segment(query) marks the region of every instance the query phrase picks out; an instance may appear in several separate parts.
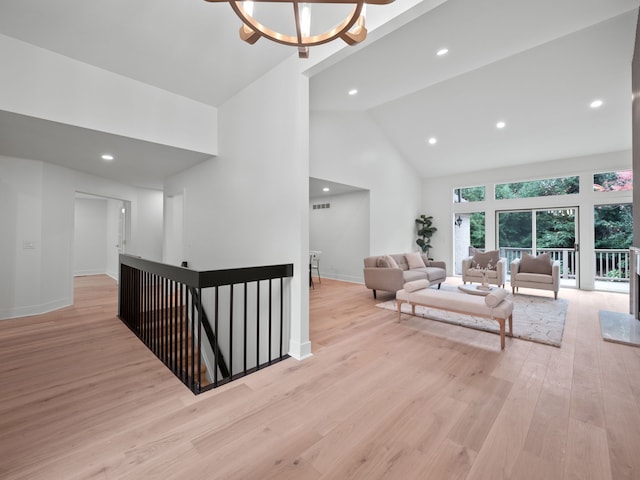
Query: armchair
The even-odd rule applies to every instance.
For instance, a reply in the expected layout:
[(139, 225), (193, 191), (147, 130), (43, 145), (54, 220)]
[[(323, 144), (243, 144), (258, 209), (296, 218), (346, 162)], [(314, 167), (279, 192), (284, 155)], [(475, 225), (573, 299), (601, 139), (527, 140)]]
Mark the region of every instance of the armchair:
[(522, 258), (513, 260), (510, 267), (512, 292), (514, 295), (519, 287), (540, 289), (554, 291), (554, 299), (557, 299), (560, 283), (560, 262), (556, 260), (552, 262), (548, 254), (545, 254), (535, 257), (524, 253)]
[[(470, 256), (462, 259), (462, 277), (463, 283), (482, 283), (483, 279), (482, 271), (476, 268), (473, 268), (473, 262), (474, 256)], [(486, 270), (488, 283), (503, 287), (505, 286), (507, 277), (507, 258), (499, 258), (496, 264), (496, 270)]]

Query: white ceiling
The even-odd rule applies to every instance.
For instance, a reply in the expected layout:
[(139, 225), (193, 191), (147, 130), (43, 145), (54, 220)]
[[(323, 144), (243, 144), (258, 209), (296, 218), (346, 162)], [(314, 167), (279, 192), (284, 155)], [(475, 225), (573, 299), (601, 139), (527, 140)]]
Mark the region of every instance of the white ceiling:
[[(564, 0), (513, 1), (495, 0), (449, 0), (438, 7), (311, 78), (311, 108), (318, 110), (358, 110), (367, 112), (394, 145), (424, 177), (445, 175), (627, 149), (631, 149), (631, 68), (638, 1)], [(589, 109), (589, 103), (596, 98), (604, 100), (604, 106), (597, 110)], [(447, 55), (438, 58), (436, 51), (444, 46), (450, 50)], [(494, 127), (500, 119), (508, 125), (501, 131)], [(347, 96), (350, 88), (358, 88), (357, 96)], [(426, 142), (431, 136), (438, 139), (433, 147)]]
[[(630, 101), (630, 66), (639, 0), (449, 0), (385, 36), (371, 35), (371, 40), (336, 62), (329, 61), (314, 67), (311, 82), (311, 108), (336, 111), (357, 109), (368, 112), (387, 137), (423, 175), (438, 175), (631, 148)], [(262, 39), (251, 47), (238, 39), (239, 22), (228, 5), (195, 0), (112, 0), (94, 3), (84, 0), (1, 0), (0, 5), (0, 33), (217, 107), (295, 51)], [(6, 113), (0, 115), (0, 154), (46, 160), (129, 183), (153, 187), (161, 184), (164, 177), (205, 159), (204, 155)], [(116, 141), (127, 152), (118, 172), (94, 161), (93, 146)], [(593, 98), (602, 98), (606, 104), (595, 112), (587, 107)], [(162, 167), (150, 169), (147, 158), (163, 158)], [(445, 45), (451, 50), (446, 57), (436, 58), (435, 50)], [(493, 127), (498, 119), (504, 119), (508, 126), (500, 132)], [(361, 92), (355, 97), (346, 96), (347, 89), (355, 87)], [(439, 139), (433, 148), (425, 142), (432, 135)], [(20, 129), (39, 133), (27, 136)]]
[[(0, 110), (0, 155), (44, 161), (116, 181), (145, 188), (162, 189), (163, 179), (187, 169), (210, 157), (210, 155), (106, 133), (17, 114)], [(116, 153), (115, 160), (107, 162), (101, 159), (101, 155), (106, 153)]]
[[(357, 191), (365, 191), (364, 189), (353, 186), (311, 177), (309, 179), (309, 199), (320, 199), (332, 196), (356, 192)], [(328, 191), (324, 191), (325, 187), (329, 189)]]

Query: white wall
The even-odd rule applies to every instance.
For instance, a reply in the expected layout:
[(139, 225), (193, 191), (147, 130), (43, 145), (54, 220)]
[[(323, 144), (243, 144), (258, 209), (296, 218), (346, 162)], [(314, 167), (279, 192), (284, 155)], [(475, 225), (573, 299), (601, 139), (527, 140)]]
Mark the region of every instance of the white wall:
[(164, 205), (164, 232), (163, 255), (163, 262), (174, 265), (181, 265), (185, 258), (184, 253), (184, 192), (174, 193), (165, 192)]
[(294, 276), (291, 280), (291, 315), (290, 354), (299, 359), (311, 354), (308, 333), (308, 79), (298, 73), (298, 58), (292, 57), (246, 88), (219, 108), (219, 155), (167, 180), (164, 185), (167, 195), (184, 191), (184, 258), (192, 269), (204, 270), (288, 263), (294, 263)]
[(2, 74), (0, 78), (0, 109), (25, 115), (195, 151), (212, 154), (217, 154), (217, 108), (151, 86), (0, 34), (0, 57), (2, 61)]
[[(363, 258), (369, 255), (369, 191), (359, 191), (357, 192), (309, 199), (309, 249), (322, 252), (320, 259), (320, 271), (321, 277), (363, 283)], [(312, 205), (329, 204), (331, 208), (314, 209)]]
[(386, 139), (381, 131), (366, 113), (356, 112), (319, 112), (313, 111), (310, 120), (310, 147), (311, 151), (310, 176), (362, 188), (370, 191), (370, 231), (369, 255), (416, 251), (415, 218), (421, 213), (422, 180), (415, 171)]
[[(560, 159), (549, 162), (517, 166), (492, 170), (470, 172), (460, 175), (425, 179), (423, 184), (424, 194), (423, 210), (434, 217), (434, 225), (439, 229), (432, 239), (433, 251), (438, 259), (444, 259), (448, 265), (448, 274), (452, 275), (453, 255), (454, 213), (485, 211), (486, 248), (496, 248), (496, 230), (495, 211), (500, 210), (557, 207), (555, 206), (578, 207), (580, 212), (579, 226), (580, 254), (580, 288), (588, 290), (594, 287), (594, 270), (595, 266), (593, 262), (594, 236), (593, 206), (598, 204), (613, 203), (632, 203), (632, 191), (605, 193), (593, 192), (593, 173), (631, 169), (631, 151), (621, 151), (568, 159)], [(526, 199), (494, 200), (494, 184), (567, 176), (580, 175), (580, 194)], [(485, 201), (453, 204), (453, 188), (486, 185)]]
[(39, 314), (69, 305), (73, 302), (73, 270), (75, 192), (81, 192), (130, 201), (132, 206), (132, 227), (129, 253), (140, 254), (161, 250), (161, 236), (154, 238), (143, 235), (136, 223), (137, 218), (145, 218), (150, 224), (153, 217), (161, 225), (162, 215), (148, 209), (146, 202), (138, 202), (138, 189), (44, 162), (0, 156), (0, 221), (3, 229), (0, 239), (0, 319)]
[(147, 259), (155, 261), (162, 261), (163, 214), (164, 216), (163, 195), (162, 191), (143, 189), (137, 189), (137, 210), (145, 213), (142, 215), (137, 215), (135, 225), (136, 236), (134, 245), (127, 245), (125, 249), (127, 253), (132, 253), (135, 249), (135, 254)]
[(95, 197), (96, 198), (76, 198), (75, 202), (74, 233), (74, 275), (82, 275), (105, 274), (107, 267), (107, 199)]

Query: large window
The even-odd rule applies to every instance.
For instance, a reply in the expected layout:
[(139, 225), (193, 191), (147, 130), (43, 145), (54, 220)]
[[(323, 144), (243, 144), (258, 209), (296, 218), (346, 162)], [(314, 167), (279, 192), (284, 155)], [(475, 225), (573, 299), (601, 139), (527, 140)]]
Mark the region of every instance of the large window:
[(571, 194), (575, 194), (579, 193), (579, 176), (572, 176), (566, 177), (529, 181), (500, 184), (496, 184), (495, 195), (495, 199), (503, 199), (526, 198), (549, 196)]

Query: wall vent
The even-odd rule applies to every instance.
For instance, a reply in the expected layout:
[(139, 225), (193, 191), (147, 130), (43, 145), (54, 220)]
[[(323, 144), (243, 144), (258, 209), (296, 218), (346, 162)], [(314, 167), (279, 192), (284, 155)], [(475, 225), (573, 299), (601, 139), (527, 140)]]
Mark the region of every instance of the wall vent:
[(311, 207), (315, 210), (318, 209), (326, 209), (330, 208), (330, 203), (325, 203), (321, 204), (315, 204)]

